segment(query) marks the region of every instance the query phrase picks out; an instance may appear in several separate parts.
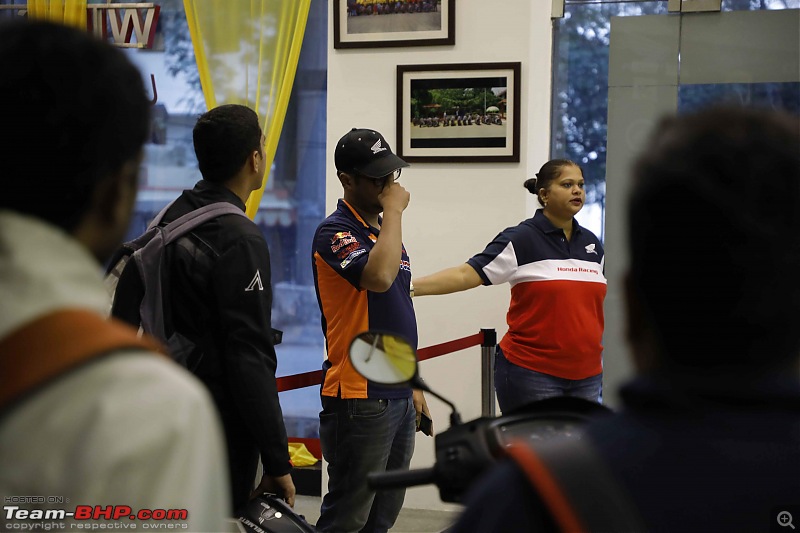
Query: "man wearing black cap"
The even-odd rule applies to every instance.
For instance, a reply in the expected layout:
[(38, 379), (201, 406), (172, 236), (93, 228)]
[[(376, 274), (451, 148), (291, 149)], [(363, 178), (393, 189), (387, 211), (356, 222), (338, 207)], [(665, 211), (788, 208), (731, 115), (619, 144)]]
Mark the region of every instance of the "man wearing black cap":
[(406, 338), (417, 348), (416, 318), (411, 300), (411, 273), (409, 259), (402, 242), (402, 216), (411, 196), (397, 181), (403, 168), (409, 165), (394, 154), (381, 134), (372, 130), (354, 128), (338, 141), (335, 151), (335, 163), (344, 194), (336, 209), (317, 229), (314, 239), (312, 264), (328, 357), (323, 366), (324, 376), (321, 391), (320, 435), (323, 454), (328, 464), (329, 482), (317, 527), (320, 532), (360, 531), (383, 532), (392, 527), (402, 506), (405, 490), (374, 492), (367, 487), (366, 475), (370, 472), (408, 468), (414, 447), (416, 421), (422, 412), (429, 416), (422, 393), (408, 388), (388, 388), (369, 383), (351, 367), (348, 357), (349, 344), (358, 333), (371, 329), (395, 333)]

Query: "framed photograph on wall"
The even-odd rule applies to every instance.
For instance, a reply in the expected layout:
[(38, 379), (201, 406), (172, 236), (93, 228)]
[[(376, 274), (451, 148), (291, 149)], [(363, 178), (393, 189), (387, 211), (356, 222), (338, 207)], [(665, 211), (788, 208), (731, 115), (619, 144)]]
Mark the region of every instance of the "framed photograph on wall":
[(420, 65), (397, 65), (397, 154), (408, 162), (520, 162), (520, 108), (521, 62), (487, 63)]
[(445, 45), (453, 45), (455, 41), (455, 8), (456, 0), (333, 0), (333, 21), (334, 49)]

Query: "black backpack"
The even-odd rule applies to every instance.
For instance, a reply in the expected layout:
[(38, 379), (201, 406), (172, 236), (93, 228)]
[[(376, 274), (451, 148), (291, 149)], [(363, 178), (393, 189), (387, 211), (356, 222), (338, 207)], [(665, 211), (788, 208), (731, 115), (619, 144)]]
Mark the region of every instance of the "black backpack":
[[(180, 364), (188, 368), (188, 360), (195, 348), (195, 344), (187, 338), (175, 331), (168, 331), (166, 324), (172, 324), (169, 314), (169, 306), (164, 302), (162, 273), (167, 271), (166, 258), (164, 252), (166, 246), (208, 221), (222, 215), (231, 214), (247, 216), (241, 209), (227, 202), (217, 202), (198, 208), (163, 226), (159, 225), (171, 203), (159, 212), (142, 235), (123, 244), (112, 257), (106, 273), (105, 284), (116, 305), (116, 291), (119, 280), (127, 264), (133, 259), (144, 289), (144, 295), (138, 305), (141, 330), (161, 341), (175, 360)], [(137, 302), (125, 302), (124, 305), (135, 305)]]

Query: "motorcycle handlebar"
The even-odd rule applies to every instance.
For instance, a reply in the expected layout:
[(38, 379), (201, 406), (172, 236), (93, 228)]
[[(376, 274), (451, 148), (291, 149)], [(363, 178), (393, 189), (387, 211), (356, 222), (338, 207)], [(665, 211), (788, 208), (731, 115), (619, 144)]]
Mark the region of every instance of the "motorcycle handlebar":
[(389, 471), (377, 473), (371, 473), (367, 475), (368, 486), (372, 489), (385, 489), (402, 488), (421, 485), (431, 484), (435, 482), (434, 472), (434, 468), (424, 468), (424, 469)]

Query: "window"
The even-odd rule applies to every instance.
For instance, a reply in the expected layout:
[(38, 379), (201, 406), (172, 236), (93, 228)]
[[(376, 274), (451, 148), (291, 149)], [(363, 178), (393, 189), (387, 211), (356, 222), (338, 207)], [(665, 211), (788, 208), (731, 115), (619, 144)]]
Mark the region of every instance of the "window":
[(602, 240), (604, 236), (603, 226), (604, 220), (608, 99), (608, 66), (609, 44), (612, 16), (634, 16), (667, 13), (667, 0), (633, 2), (566, 2), (564, 18), (554, 21), (552, 114), (551, 123), (551, 158), (566, 158), (574, 161), (582, 167), (586, 181), (586, 205), (577, 217), (580, 223), (592, 231)]
[[(569, 158), (583, 167), (587, 185), (587, 204), (577, 218), (581, 223), (603, 239), (604, 227), (607, 125), (608, 105), (608, 60), (611, 17), (668, 14), (668, 1), (662, 0), (630, 1), (566, 0), (564, 18), (554, 21), (552, 114), (551, 123), (551, 158)], [(679, 87), (679, 111), (683, 112), (734, 98), (746, 105), (757, 104), (796, 110), (800, 107), (798, 83), (777, 84), (683, 85)], [(800, 7), (800, 0), (722, 0), (722, 11), (793, 9)]]

